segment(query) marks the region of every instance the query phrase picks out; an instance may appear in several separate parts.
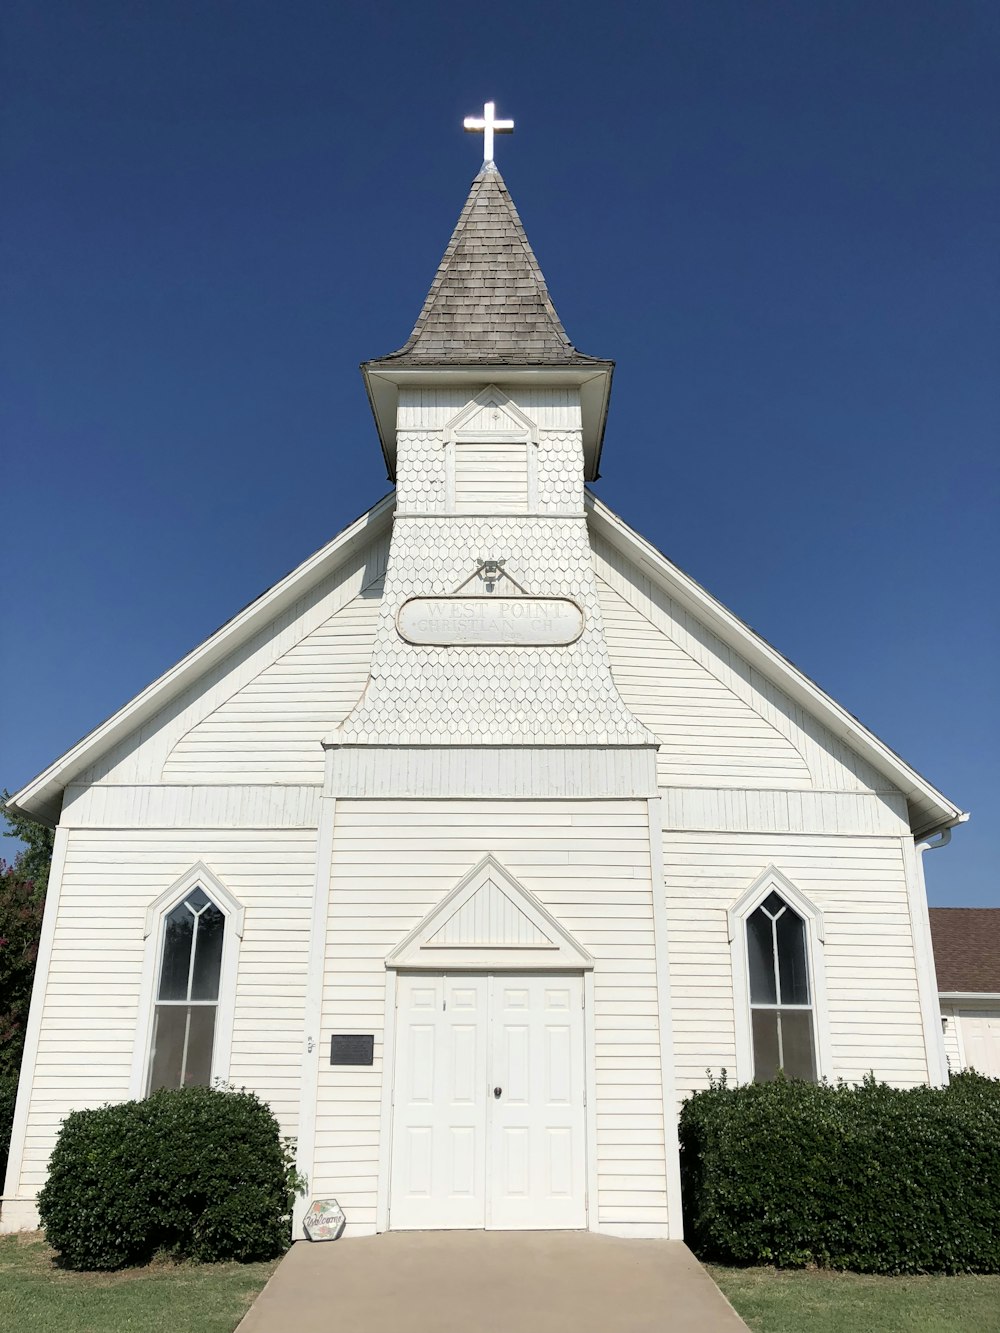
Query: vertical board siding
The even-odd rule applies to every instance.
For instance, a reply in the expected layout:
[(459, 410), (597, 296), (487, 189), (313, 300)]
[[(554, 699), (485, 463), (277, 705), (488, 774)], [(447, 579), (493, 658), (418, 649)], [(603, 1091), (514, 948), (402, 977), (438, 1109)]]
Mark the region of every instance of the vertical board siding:
[[(400, 389), (397, 416), (397, 430), (442, 430), (488, 386), (484, 383), (466, 387), (405, 387)], [(504, 391), (509, 400), (541, 429), (558, 431), (580, 430), (582, 422), (579, 388), (533, 387), (518, 385), (506, 387)]]
[(601, 1223), (666, 1223), (665, 1173), (647, 812), (645, 802), (370, 802), (338, 801), (327, 944), (322, 1043), (335, 1031), (375, 1033), (375, 1065), (371, 1068), (320, 1068), (313, 1193), (338, 1197), (353, 1225), (375, 1224), (380, 1121), (386, 956), (488, 851), (493, 853), (594, 956), (597, 1104), (587, 1110), (596, 1120), (599, 1160), (599, 1216)]
[[(605, 538), (591, 529), (591, 540), (597, 577), (656, 631), (744, 703), (781, 736), (800, 757), (812, 787), (824, 790), (895, 790), (893, 784), (747, 662), (676, 601)], [(656, 696), (655, 671), (648, 666), (643, 669), (635, 654), (629, 654), (626, 629), (645, 642), (646, 638), (635, 619), (619, 609), (617, 633), (608, 635), (614, 671), (624, 670), (623, 694)], [(683, 785), (723, 785), (719, 782), (688, 775)], [(791, 786), (803, 784), (775, 781), (770, 785)], [(638, 702), (633, 707), (640, 717), (646, 716)], [(619, 641), (617, 649), (611, 645), (613, 636)], [(751, 785), (737, 779), (731, 785)], [(657, 730), (651, 716), (649, 726)], [(611, 597), (612, 609), (618, 605)], [(664, 785), (679, 785), (675, 780)]]
[(496, 442), (470, 443), (460, 442), (455, 445), (455, 508), (457, 512), (500, 512), (525, 513), (528, 507), (527, 445), (523, 442)]
[[(257, 632), (129, 736), (78, 777), (78, 783), (107, 782), (115, 784), (160, 783), (174, 747), (199, 725), (316, 631), (321, 631), (313, 648), (334, 653), (327, 666), (336, 675), (339, 650), (337, 642), (343, 629), (346, 670), (356, 674), (356, 667), (349, 664), (363, 651), (357, 640), (370, 613), (369, 601), (377, 604), (386, 565), (389, 539), (387, 514), (386, 529), (310, 589), (303, 591), (298, 600)], [(315, 760), (310, 758), (303, 766), (288, 765), (286, 779), (252, 764), (250, 777), (229, 777), (232, 772), (247, 772), (238, 754), (221, 753), (222, 776), (206, 779), (203, 763), (192, 781), (260, 781), (269, 779), (305, 782), (315, 781)], [(281, 690), (295, 690), (296, 683), (282, 677), (279, 671), (270, 694), (276, 706)], [(341, 699), (334, 695), (323, 714), (323, 726), (331, 705), (335, 723)], [(169, 780), (184, 782), (182, 766), (174, 765)], [(361, 602), (341, 622), (337, 614), (357, 599)], [(317, 683), (322, 691), (324, 675), (316, 665)], [(316, 737), (317, 752), (323, 733)], [(344, 706), (350, 708), (358, 694)], [(299, 665), (308, 674), (304, 659)], [(373, 620), (369, 645), (374, 635)]]
[(488, 880), (464, 905), (444, 921), (429, 941), (444, 945), (470, 945), (489, 943), (506, 945), (545, 944), (548, 938), (492, 880)]
[(75, 829), (70, 832), (32, 1092), (19, 1193), (32, 1194), (42, 1185), (60, 1123), (71, 1110), (127, 1100), (138, 1024), (146, 907), (197, 861), (202, 859), (245, 908), (244, 935), (240, 946), (229, 1081), (257, 1092), (274, 1110), (285, 1134), (295, 1134), (298, 1117), (299, 1083), (316, 834), (305, 830), (154, 830), (123, 832)]
[(664, 829), (665, 876), (669, 927), (669, 953), (679, 1100), (707, 1084), (708, 1072), (736, 1074), (736, 1046), (732, 965), (727, 912), (769, 863), (773, 864), (823, 912), (825, 925), (826, 1013), (835, 1078), (857, 1081), (869, 1072), (899, 1087), (926, 1082), (928, 1075), (901, 845), (899, 838), (688, 833)]
[(909, 832), (906, 799), (901, 793), (788, 791), (781, 790), (695, 787), (691, 788), (662, 788), (665, 826), (684, 830), (772, 833), (788, 832), (907, 836)]
[(100, 783), (82, 788), (73, 783), (68, 789), (60, 822), (64, 827), (96, 827), (108, 829), (163, 828), (317, 828), (321, 787), (316, 785), (204, 785), (115, 786)]

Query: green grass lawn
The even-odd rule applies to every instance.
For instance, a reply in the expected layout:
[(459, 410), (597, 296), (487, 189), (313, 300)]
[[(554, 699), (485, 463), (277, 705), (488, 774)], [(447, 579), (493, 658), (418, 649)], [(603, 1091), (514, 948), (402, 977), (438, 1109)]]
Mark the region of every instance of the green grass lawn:
[(38, 1233), (0, 1236), (0, 1330), (21, 1333), (232, 1333), (277, 1263), (204, 1265), (158, 1261), (146, 1267), (109, 1274), (74, 1273), (59, 1269), (53, 1262), (53, 1253)]
[(1000, 1333), (1000, 1276), (970, 1276), (880, 1277), (824, 1271), (781, 1271), (769, 1268), (731, 1268), (713, 1265), (708, 1270), (730, 1301), (755, 1333), (877, 1333)]

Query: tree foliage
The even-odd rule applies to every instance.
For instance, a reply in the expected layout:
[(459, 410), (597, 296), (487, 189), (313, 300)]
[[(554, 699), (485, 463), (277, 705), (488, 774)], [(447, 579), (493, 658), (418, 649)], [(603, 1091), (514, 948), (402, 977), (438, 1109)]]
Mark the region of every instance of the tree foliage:
[(3, 836), (16, 839), (24, 845), (14, 856), (13, 865), (22, 878), (31, 882), (40, 896), (44, 897), (47, 887), (53, 849), (54, 830), (32, 820), (20, 812), (6, 807), (10, 793), (5, 788), (0, 795), (0, 805), (7, 827), (3, 832)]
[(43, 901), (32, 882), (23, 877), (16, 865), (8, 865), (0, 859), (0, 1076), (17, 1075), (20, 1064), (43, 913)]
[[(24, 844), (10, 865), (0, 858), (0, 1182), (6, 1165), (16, 1093), (40, 934), (44, 901), (52, 853), (53, 831), (7, 809), (1, 806), (7, 826), (3, 836), (15, 838)], [(0, 800), (5, 803), (8, 795), (5, 790)]]

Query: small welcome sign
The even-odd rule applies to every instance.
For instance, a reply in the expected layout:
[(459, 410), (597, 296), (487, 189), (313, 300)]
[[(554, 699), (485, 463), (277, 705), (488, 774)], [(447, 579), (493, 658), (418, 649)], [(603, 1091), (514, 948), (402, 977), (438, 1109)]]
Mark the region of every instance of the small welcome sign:
[(311, 1241), (337, 1240), (345, 1228), (346, 1218), (344, 1213), (336, 1199), (312, 1200), (303, 1224), (307, 1238)]

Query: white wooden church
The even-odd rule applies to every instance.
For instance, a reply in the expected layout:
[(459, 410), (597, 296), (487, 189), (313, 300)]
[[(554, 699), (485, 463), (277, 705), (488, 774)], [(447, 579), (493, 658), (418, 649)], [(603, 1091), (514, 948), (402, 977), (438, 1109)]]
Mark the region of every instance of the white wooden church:
[(631, 1237), (680, 1237), (677, 1106), (712, 1073), (740, 1081), (786, 1073), (808, 1079), (877, 1077), (899, 1086), (943, 1081), (946, 1071), (921, 859), (927, 840), (963, 819), (960, 809), (584, 488), (597, 476), (614, 363), (577, 352), (563, 328), (492, 152), (493, 106), (486, 107), (487, 152), (410, 337), (399, 351), (364, 364), (364, 381), (395, 490), (15, 795), (17, 809), (58, 829), (2, 1211), (3, 1230), (30, 1227), (60, 1121), (71, 1109), (143, 1096), (155, 1088), (225, 1081), (257, 1091), (296, 1140), (309, 1200), (336, 1197), (354, 1236), (392, 1228), (585, 1228)]

